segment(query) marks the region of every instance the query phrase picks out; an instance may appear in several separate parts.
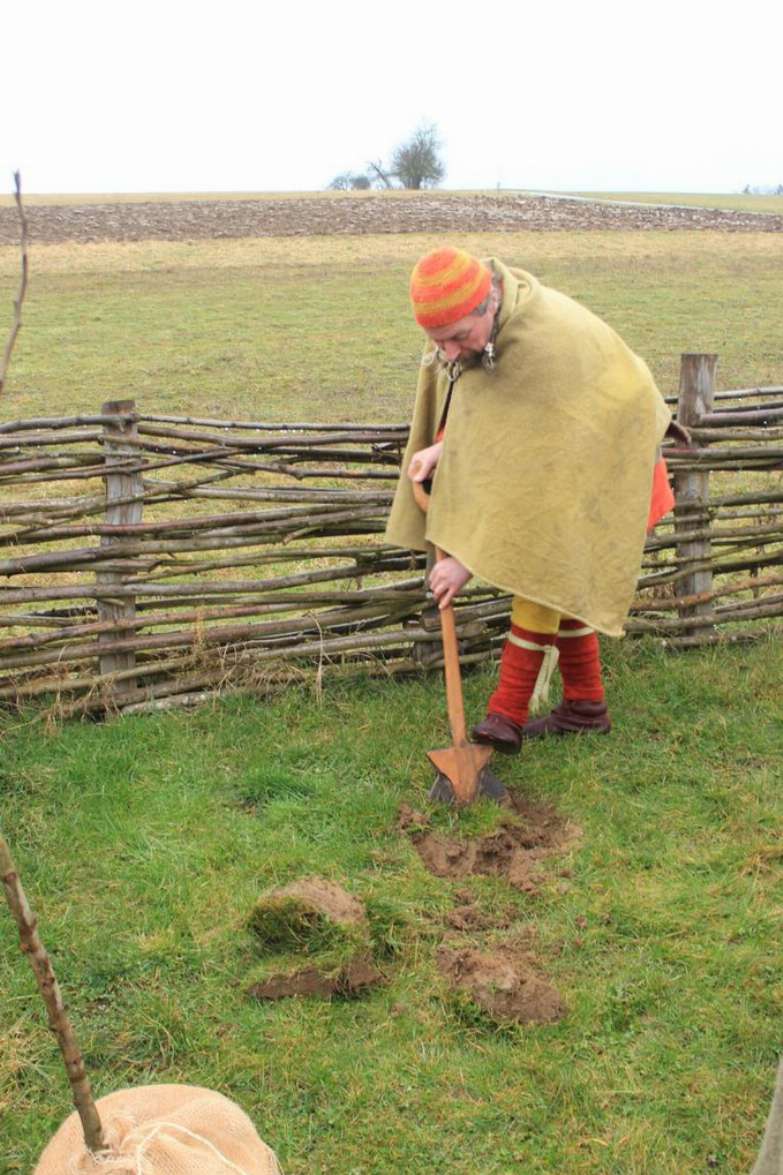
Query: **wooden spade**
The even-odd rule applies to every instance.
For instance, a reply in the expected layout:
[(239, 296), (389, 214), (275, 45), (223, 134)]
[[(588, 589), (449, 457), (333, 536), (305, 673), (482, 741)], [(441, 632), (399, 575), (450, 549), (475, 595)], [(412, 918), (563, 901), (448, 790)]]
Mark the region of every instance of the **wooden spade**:
[[(444, 661), (448, 716), (453, 742), (451, 747), (426, 752), (439, 774), (430, 792), (430, 798), (460, 805), (472, 803), (481, 793), (501, 802), (507, 794), (503, 784), (489, 770), (487, 765), (493, 753), (493, 747), (470, 743), (467, 738), (461, 677), (454, 611), (451, 604), (439, 610)], [(414, 498), (421, 509), (426, 513), (429, 503), (429, 496), (422, 483), (412, 482)], [(445, 558), (445, 553), (435, 546), (436, 561)]]

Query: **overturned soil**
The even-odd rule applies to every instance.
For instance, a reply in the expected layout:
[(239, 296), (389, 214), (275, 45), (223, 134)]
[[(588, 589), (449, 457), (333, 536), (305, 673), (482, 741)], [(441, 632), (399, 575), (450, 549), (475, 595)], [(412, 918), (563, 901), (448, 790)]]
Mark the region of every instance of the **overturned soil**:
[(427, 869), (436, 876), (458, 879), (473, 875), (503, 876), (514, 889), (530, 894), (537, 893), (540, 880), (539, 862), (554, 853), (562, 852), (581, 835), (581, 830), (558, 813), (551, 805), (534, 803), (518, 795), (511, 795), (511, 813), (493, 833), (471, 839), (451, 839), (439, 833), (427, 831), (421, 821), (427, 818), (409, 809), (401, 809), (399, 823), (401, 830), (407, 831), (416, 850)]
[(468, 902), (459, 906), (446, 914), (445, 919), (448, 926), (458, 931), (469, 932), (481, 931), (493, 928), (506, 927), (511, 924), (513, 918), (511, 914), (498, 918), (483, 911), (477, 906)]
[(512, 944), (500, 946), (491, 951), (481, 951), (471, 948), (458, 948), (444, 944), (437, 951), (438, 968), (451, 989), (466, 997), (496, 1022), (516, 1022), (525, 1024), (548, 1023), (561, 1019), (566, 1013), (566, 1007), (558, 992), (539, 974), (533, 955)]
[[(472, 1005), (498, 1024), (514, 1022), (523, 1024), (546, 1023), (563, 1018), (567, 1009), (562, 997), (542, 973), (531, 947), (532, 933), (519, 925), (519, 913), (512, 908), (498, 915), (483, 911), (469, 888), (454, 891), (455, 908), (444, 916), (451, 933), (437, 951), (438, 969), (460, 1005)], [(544, 858), (564, 851), (582, 834), (580, 829), (547, 804), (538, 803), (511, 792), (509, 809), (496, 831), (480, 837), (454, 839), (430, 830), (428, 816), (405, 805), (400, 809), (397, 827), (409, 837), (425, 866), (436, 876), (458, 880), (477, 875), (502, 876), (512, 888), (530, 895), (537, 894), (542, 877), (538, 866)]]
[(278, 973), (248, 988), (247, 994), (255, 999), (274, 1000), (295, 996), (315, 996), (325, 998), (333, 996), (353, 997), (360, 994), (367, 988), (382, 982), (383, 976), (369, 957), (354, 959), (335, 975), (326, 975), (317, 968), (312, 966), (285, 973)]
[[(455, 908), (444, 916), (450, 937), (437, 949), (437, 966), (458, 1004), (473, 1006), (496, 1023), (548, 1023), (561, 1018), (567, 1012), (563, 999), (543, 975), (531, 950), (531, 933), (519, 926), (518, 912), (511, 908), (498, 915), (482, 910), (470, 889), (454, 888)], [(516, 890), (535, 895), (541, 879), (537, 867), (543, 858), (565, 850), (581, 833), (579, 828), (558, 814), (553, 807), (511, 793), (509, 807), (496, 831), (480, 837), (456, 840), (430, 830), (428, 816), (403, 804), (398, 816), (398, 829), (407, 835), (427, 868), (436, 876), (457, 880), (477, 875), (501, 876)], [(347, 930), (366, 927), (365, 907), (342, 888), (325, 879), (310, 877), (266, 893), (255, 909), (250, 923), (263, 940), (275, 938), (274, 915), (307, 912)], [(312, 964), (271, 975), (246, 989), (250, 998), (273, 1000), (294, 996), (352, 998), (384, 980), (368, 948), (357, 947), (355, 955), (336, 973), (328, 973)]]
[[(26, 206), (30, 240), (37, 243), (162, 240), (191, 240), (347, 234), (448, 233), (507, 231), (675, 230), (741, 232), (783, 232), (783, 217), (771, 214), (681, 206), (643, 205), (561, 197), (497, 194), (455, 195), (443, 192), (378, 193), (368, 195), (344, 194), (258, 199), (228, 199), (45, 205)], [(0, 207), (0, 245), (18, 245), (20, 224), (14, 206)]]

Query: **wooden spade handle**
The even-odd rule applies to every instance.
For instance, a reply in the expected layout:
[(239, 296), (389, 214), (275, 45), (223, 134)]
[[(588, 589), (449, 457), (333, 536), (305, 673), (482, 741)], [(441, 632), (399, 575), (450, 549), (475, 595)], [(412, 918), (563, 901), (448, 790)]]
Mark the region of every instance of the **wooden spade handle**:
[(415, 501), (421, 510), (426, 514), (428, 510), (430, 499), (430, 495), (425, 488), (423, 482), (414, 481), (412, 484), (412, 490)]
[[(441, 630), (449, 723), (455, 744), (464, 743), (467, 738), (455, 619), (453, 608), (451, 604), (439, 610), (441, 621)], [(415, 501), (422, 511), (426, 514), (430, 501), (430, 495), (421, 482), (412, 482), (412, 489)], [(441, 549), (435, 546), (436, 561), (440, 561), (447, 557)]]

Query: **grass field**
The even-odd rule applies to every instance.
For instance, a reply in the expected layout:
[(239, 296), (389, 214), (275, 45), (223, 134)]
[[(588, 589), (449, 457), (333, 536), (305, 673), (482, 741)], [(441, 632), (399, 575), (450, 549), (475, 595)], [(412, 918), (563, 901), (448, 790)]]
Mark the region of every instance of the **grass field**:
[[(617, 731), (601, 743), (543, 745), (500, 767), (507, 782), (552, 804), (584, 830), (571, 852), (548, 860), (537, 897), (526, 897), (491, 876), (453, 883), (427, 874), (395, 820), (401, 801), (421, 806), (429, 775), (423, 750), (446, 739), (439, 691), (433, 682), (332, 688), (319, 706), (313, 694), (295, 690), (271, 705), (237, 699), (196, 714), (69, 727), (46, 738), (36, 726), (11, 724), (3, 760), (3, 820), (72, 1007), (99, 1094), (124, 1084), (184, 1080), (218, 1087), (244, 1105), (289, 1172), (668, 1172), (701, 1171), (713, 1155), (722, 1171), (748, 1171), (764, 1117), (778, 1052), (783, 993), (778, 929), (781, 911), (780, 685), (783, 657), (780, 645), (668, 660), (650, 648), (614, 645), (608, 673)], [(358, 1001), (253, 1003), (242, 994), (258, 964), (244, 921), (262, 889), (316, 871), (342, 883), (368, 903), (388, 984)], [(562, 1023), (538, 1027), (500, 1027), (454, 1004), (438, 979), (433, 956), (448, 933), (444, 918), (467, 886), (489, 918), (512, 914), (512, 932), (532, 934), (537, 957), (570, 1008)], [(6, 1171), (26, 1170), (69, 1104), (28, 966), (14, 950), (10, 920), (0, 920), (2, 1004), (0, 1084)], [(493, 823), (496, 811), (484, 807), (458, 819), (436, 810), (435, 825), (472, 833)], [(477, 714), (491, 681), (479, 674), (468, 681), (468, 707)], [(484, 946), (510, 934), (492, 930), (455, 938)]]
[[(489, 875), (454, 881), (428, 873), (397, 821), (401, 803), (427, 810), (435, 830), (472, 836), (495, 828), (500, 813), (485, 803), (461, 816), (427, 808), (427, 749), (447, 743), (441, 688), (436, 679), (295, 687), (275, 699), (234, 698), (196, 712), (45, 729), (35, 713), (1, 715), (0, 815), (59, 974), (98, 1094), (126, 1084), (180, 1080), (214, 1086), (243, 1104), (290, 1175), (513, 1172), (643, 1175), (749, 1171), (760, 1138), (781, 1045), (783, 868), (781, 769), (783, 648), (778, 642), (669, 658), (651, 643), (607, 642), (607, 682), (616, 731), (608, 739), (534, 746), (498, 767), (508, 784), (578, 825), (582, 833), (566, 852), (545, 859), (536, 894), (526, 894)], [(93, 410), (103, 399), (134, 397), (144, 409), (275, 419), (400, 420), (409, 410), (420, 340), (408, 321), (404, 278), (412, 261), (434, 239), (418, 236), (35, 247), (24, 325), (1, 406), (3, 418)], [(665, 390), (675, 387), (680, 350), (718, 351), (723, 387), (782, 382), (783, 361), (778, 322), (783, 287), (776, 234), (538, 234), (459, 238), (468, 247), (524, 265), (605, 315), (649, 361)], [(244, 924), (255, 898), (267, 887), (317, 871), (366, 901), (384, 984), (359, 1000), (252, 1002), (244, 993), (251, 976), (275, 962), (259, 955)], [(26, 1173), (70, 1104), (52, 1039), (9, 918), (0, 916), (0, 1172)], [(483, 948), (523, 937), (569, 1007), (560, 1023), (535, 1027), (497, 1024), (448, 993), (436, 969), (436, 950), (444, 940)], [(446, 921), (468, 889), (486, 928), (458, 933)], [(0, 321), (16, 290), (18, 256), (0, 249)], [(493, 679), (476, 672), (466, 685), (468, 715), (479, 715)]]
[[(32, 278), (7, 392), (5, 413), (20, 416), (94, 410), (104, 399), (134, 398), (144, 410), (272, 419), (395, 420), (407, 418), (421, 344), (407, 307), (406, 277), (412, 263), (436, 238), (412, 234), (401, 236), (38, 246), (31, 251)], [(781, 357), (778, 323), (783, 285), (777, 234), (585, 232), (459, 236), (457, 242), (527, 268), (605, 316), (648, 361), (664, 391), (675, 390), (681, 351), (718, 352), (720, 382), (725, 388), (780, 381)], [(0, 305), (10, 309), (18, 280), (17, 250), (0, 248)]]
[(586, 197), (622, 201), (636, 201), (644, 203), (680, 205), (720, 209), (727, 209), (748, 212), (770, 213), (783, 214), (783, 196), (769, 195), (756, 195), (740, 193), (662, 193), (634, 192), (626, 193), (580, 192), (574, 194)]

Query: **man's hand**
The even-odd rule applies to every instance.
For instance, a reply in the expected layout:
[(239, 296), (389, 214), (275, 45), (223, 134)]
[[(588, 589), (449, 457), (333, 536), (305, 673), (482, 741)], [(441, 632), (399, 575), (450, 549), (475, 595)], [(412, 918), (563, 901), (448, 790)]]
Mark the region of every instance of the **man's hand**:
[(416, 452), (412, 457), (407, 470), (407, 474), (410, 480), (416, 482), (422, 482), (428, 479), (435, 468), (441, 456), (443, 449), (442, 441)]
[(429, 575), (429, 586), (441, 610), (447, 607), (472, 576), (471, 572), (454, 557), (448, 556), (436, 563)]

